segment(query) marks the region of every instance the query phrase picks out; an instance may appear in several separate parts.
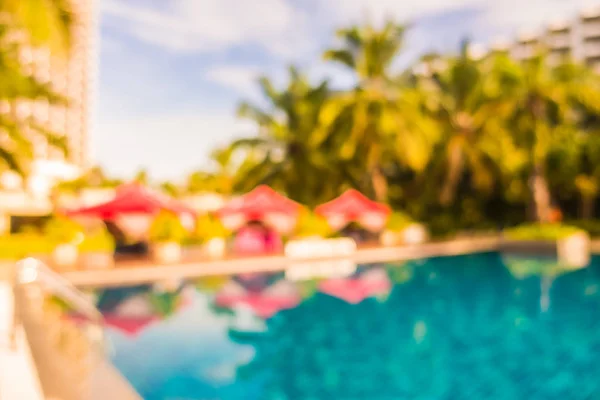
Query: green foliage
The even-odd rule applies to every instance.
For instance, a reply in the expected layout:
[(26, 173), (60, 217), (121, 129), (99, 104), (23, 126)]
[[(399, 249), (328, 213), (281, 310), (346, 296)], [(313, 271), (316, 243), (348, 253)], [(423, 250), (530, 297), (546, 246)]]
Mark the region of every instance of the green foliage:
[(217, 238), (224, 238), (229, 237), (231, 233), (225, 228), (221, 222), (216, 216), (209, 214), (204, 214), (197, 219), (195, 229), (193, 234), (193, 238), (195, 242), (203, 243), (209, 240)]
[(152, 292), (148, 294), (150, 302), (155, 312), (162, 317), (168, 317), (174, 314), (179, 306), (181, 302), (181, 292)]
[(44, 228), (44, 235), (52, 241), (59, 244), (74, 243), (84, 238), (84, 230), (81, 225), (65, 216), (56, 215), (47, 222)]
[(568, 266), (559, 263), (555, 260), (536, 259), (531, 257), (511, 256), (503, 256), (503, 262), (514, 277), (518, 279), (525, 279), (533, 276), (554, 277), (558, 276), (570, 270)]
[[(0, 102), (16, 108), (16, 101), (27, 101), (46, 100), (52, 105), (65, 105), (67, 100), (55, 93), (49, 83), (42, 82), (26, 71), (26, 67), (20, 60), (22, 41), (15, 40), (15, 31), (21, 26), (20, 11), (27, 9), (27, 5), (18, 8), (17, 5), (33, 3), (38, 4), (33, 0), (8, 0), (0, 2), (0, 75)], [(33, 143), (34, 138), (45, 140), (50, 147), (60, 150), (66, 154), (68, 147), (62, 132), (51, 132), (47, 128), (36, 123), (34, 118), (21, 118), (15, 112), (0, 113), (0, 129), (3, 139), (0, 145), (0, 171), (11, 170), (23, 176), (27, 176), (31, 162), (34, 158)], [(45, 2), (38, 15), (42, 15), (45, 8), (55, 1)], [(5, 15), (5, 10), (15, 15)], [(44, 24), (49, 21), (38, 21)], [(37, 28), (44, 29), (42, 24)], [(32, 7), (29, 11), (34, 12)]]
[(182, 224), (178, 216), (175, 214), (166, 211), (158, 214), (156, 218), (153, 221), (150, 227), (149, 236), (150, 241), (156, 243), (172, 242), (181, 243), (188, 235), (188, 233)]
[(600, 237), (600, 220), (570, 220), (565, 223), (570, 226), (576, 227), (585, 231), (592, 237)]
[(388, 220), (386, 225), (386, 229), (393, 232), (399, 232), (403, 230), (414, 222), (409, 216), (403, 213), (395, 211), (390, 216)]
[(505, 232), (506, 237), (513, 240), (557, 240), (584, 231), (576, 227), (559, 224), (547, 224), (537, 223), (535, 224), (526, 224), (513, 228), (507, 229)]
[(37, 234), (17, 234), (0, 236), (0, 260), (17, 260), (31, 256), (44, 255), (48, 255), (54, 250), (56, 243), (49, 238), (45, 236)]
[(58, 53), (65, 55), (71, 44), (72, 34), (71, 30), (74, 22), (74, 16), (72, 8), (73, 4), (68, 0), (51, 0), (47, 1), (31, 0), (2, 0), (0, 3), (0, 15), (7, 13), (11, 20), (16, 24), (16, 28), (22, 29), (26, 34), (28, 41), (36, 46), (44, 45), (49, 47), (55, 54)]
[(313, 213), (309, 212), (304, 212), (300, 215), (295, 231), (295, 236), (301, 238), (316, 236), (326, 238), (331, 237), (334, 233), (328, 223), (325, 219)]

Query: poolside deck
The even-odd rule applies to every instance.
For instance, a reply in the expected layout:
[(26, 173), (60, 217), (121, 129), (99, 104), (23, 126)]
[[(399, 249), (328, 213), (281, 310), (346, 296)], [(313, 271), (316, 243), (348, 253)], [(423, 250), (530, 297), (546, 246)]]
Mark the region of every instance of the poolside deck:
[[(158, 265), (149, 260), (117, 259), (115, 268), (104, 270), (75, 270), (62, 274), (75, 285), (81, 287), (89, 287), (100, 286), (104, 287), (117, 286), (123, 286), (181, 279), (187, 279), (205, 276), (259, 272), (272, 272), (283, 271), (293, 261), (283, 255), (275, 255), (251, 257), (237, 257), (231, 256), (216, 260), (209, 260), (193, 254), (189, 254), (179, 263), (171, 265)], [(408, 245), (393, 247), (384, 247), (377, 245), (368, 245), (359, 248), (352, 258), (355, 263), (368, 263), (389, 262), (431, 257), (459, 255), (492, 251), (497, 249), (501, 239), (495, 235), (487, 237), (468, 238), (414, 245)], [(321, 258), (310, 261), (327, 261), (335, 258)]]
[(19, 327), (13, 333), (13, 297), (11, 285), (0, 280), (0, 399), (5, 400), (19, 399), (36, 400), (42, 400), (43, 396), (39, 380), (36, 374), (30, 348), (25, 335), (23, 328)]

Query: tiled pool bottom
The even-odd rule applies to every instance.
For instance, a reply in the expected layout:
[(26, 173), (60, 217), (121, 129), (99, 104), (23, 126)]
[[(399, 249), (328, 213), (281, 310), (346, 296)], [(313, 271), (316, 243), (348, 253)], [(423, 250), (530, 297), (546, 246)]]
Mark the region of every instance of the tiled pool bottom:
[[(115, 364), (146, 400), (213, 400), (242, 399), (296, 400), (337, 399), (593, 399), (600, 398), (600, 261), (596, 258), (588, 268), (567, 272), (539, 260), (503, 259), (495, 253), (411, 262), (401, 267), (372, 268), (360, 271), (362, 278), (333, 282), (288, 283), (280, 276), (233, 278), (213, 278), (191, 283), (176, 296), (147, 295), (146, 288), (105, 292), (99, 300), (110, 319), (137, 310), (138, 316), (114, 324), (120, 329), (108, 328)], [(138, 315), (145, 298), (157, 315)], [(299, 301), (284, 302), (296, 291)]]

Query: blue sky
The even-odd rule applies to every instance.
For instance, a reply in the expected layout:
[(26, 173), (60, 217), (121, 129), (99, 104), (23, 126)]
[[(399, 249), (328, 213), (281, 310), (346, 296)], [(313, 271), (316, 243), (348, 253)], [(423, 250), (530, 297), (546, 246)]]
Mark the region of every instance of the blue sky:
[(305, 69), (314, 80), (328, 76), (334, 85), (341, 87), (351, 84), (352, 78), (344, 69), (321, 62), (322, 50), (335, 44), (333, 33), (337, 27), (364, 20), (366, 16), (376, 23), (388, 16), (413, 24), (399, 66), (404, 65), (426, 50), (455, 51), (461, 39), (467, 35), (477, 42), (486, 43), (500, 37), (509, 38), (519, 31), (535, 29), (545, 22), (572, 17), (583, 7), (600, 4), (598, 0), (272, 0), (101, 0), (100, 69), (92, 141), (93, 159), (113, 174), (126, 177), (145, 167), (155, 178), (180, 180), (191, 171), (207, 166), (210, 151), (236, 137), (253, 134), (252, 125), (235, 119), (235, 106), (242, 99), (260, 99), (254, 83), (259, 75), (266, 74), (283, 83), (287, 65), (294, 63)]

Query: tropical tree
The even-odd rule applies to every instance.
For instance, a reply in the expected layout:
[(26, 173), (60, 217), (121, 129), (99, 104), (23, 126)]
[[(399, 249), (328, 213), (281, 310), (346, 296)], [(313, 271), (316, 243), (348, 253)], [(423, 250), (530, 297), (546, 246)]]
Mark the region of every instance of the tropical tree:
[(359, 163), (362, 170), (366, 171), (367, 186), (358, 187), (364, 191), (371, 191), (378, 200), (383, 201), (387, 199), (387, 181), (385, 171), (387, 165), (398, 159), (417, 171), (422, 171), (427, 163), (429, 153), (427, 135), (436, 131), (422, 128), (418, 135), (415, 131), (429, 121), (410, 121), (414, 117), (418, 118), (420, 114), (416, 112), (414, 100), (409, 94), (402, 98), (400, 89), (394, 83), (391, 67), (403, 46), (405, 27), (389, 21), (380, 30), (369, 24), (338, 31), (337, 35), (343, 42), (342, 47), (326, 51), (323, 55), (325, 59), (344, 65), (354, 73), (357, 83), (352, 90), (335, 93), (324, 109), (321, 118), (322, 129), (313, 136), (313, 145), (325, 142), (339, 149), (338, 156), (345, 162), (354, 164)]
[(185, 191), (189, 193), (194, 194), (205, 192), (212, 192), (227, 195), (232, 194), (237, 172), (240, 171), (238, 163), (234, 162), (234, 158), (235, 149), (230, 146), (221, 148), (215, 149), (211, 154), (210, 158), (212, 162), (212, 168), (209, 170), (199, 170), (194, 172), (188, 176)]
[[(516, 153), (501, 119), (497, 117), (503, 106), (504, 95), (502, 89), (502, 84), (508, 77), (500, 67), (496, 56), (481, 60), (476, 59), (469, 54), (469, 43), (464, 40), (458, 57), (445, 59), (443, 68), (429, 68), (416, 74), (414, 87), (422, 96), (423, 112), (434, 121), (441, 134), (436, 155), (437, 167), (443, 171), (443, 183), (439, 192), (439, 201), (444, 207), (452, 204), (455, 198), (458, 185), (468, 171), (473, 185), (482, 191), (491, 192), (498, 170), (498, 163), (506, 162), (506, 157), (515, 157)], [(440, 60), (430, 59), (426, 67)]]
[(246, 170), (244, 174), (245, 178), (238, 182), (237, 189), (246, 191), (260, 183), (265, 183), (282, 190), (293, 199), (311, 205), (335, 196), (336, 184), (341, 180), (342, 168), (336, 168), (336, 159), (329, 156), (333, 149), (323, 142), (314, 142), (314, 136), (319, 126), (319, 116), (329, 96), (328, 82), (322, 82), (316, 87), (311, 85), (306, 77), (300, 74), (296, 68), (290, 66), (288, 86), (282, 90), (276, 89), (268, 78), (264, 77), (258, 81), (268, 105), (264, 108), (245, 102), (239, 105), (238, 116), (254, 121), (258, 129), (258, 136), (237, 140), (232, 145), (232, 149), (242, 149), (247, 151), (247, 163), (242, 165)]
[(28, 168), (28, 163), (34, 158), (34, 151), (32, 143), (32, 137), (38, 137), (45, 140), (52, 147), (60, 149), (66, 154), (68, 149), (66, 138), (62, 135), (52, 132), (45, 127), (37, 123), (33, 117), (22, 118), (17, 112), (18, 103), (25, 101), (34, 101), (44, 99), (50, 103), (60, 105), (65, 104), (65, 99), (54, 93), (48, 84), (41, 83), (34, 77), (26, 73), (19, 59), (19, 48), (20, 44), (10, 37), (13, 27), (6, 24), (0, 24), (0, 100), (8, 107), (8, 111), (0, 112), (0, 129), (4, 134), (4, 139), (0, 144), (0, 168), (14, 171), (25, 176)]
[(51, 104), (65, 104), (65, 100), (56, 95), (47, 84), (42, 83), (26, 72), (19, 60), (19, 46), (28, 45), (48, 45), (55, 53), (64, 52), (69, 49), (73, 19), (71, 8), (71, 0), (1, 0), (0, 5), (0, 100), (11, 111), (0, 113), (0, 130), (4, 136), (0, 149), (0, 170), (14, 170), (22, 175), (26, 174), (27, 164), (33, 157), (32, 137), (40, 136), (52, 147), (59, 147), (65, 154), (68, 148), (65, 137), (50, 131), (32, 118), (21, 119), (17, 114), (17, 104), (22, 101), (35, 101), (43, 98)]
[(150, 179), (148, 171), (144, 168), (141, 168), (135, 175), (133, 181), (140, 184), (146, 186), (149, 184)]
[[(514, 135), (515, 143), (526, 152), (528, 159), (529, 190), (535, 216), (538, 221), (548, 221), (550, 217), (552, 199), (548, 184), (547, 168), (548, 158), (553, 148), (558, 148), (572, 142), (581, 134), (582, 108), (597, 114), (600, 110), (600, 83), (577, 64), (567, 63), (552, 67), (542, 51), (541, 52), (534, 57), (519, 64), (513, 63), (512, 69), (514, 76), (518, 78), (515, 85), (506, 85), (502, 88), (508, 94), (506, 105), (511, 109), (506, 122)], [(579, 185), (582, 188), (589, 185)]]

